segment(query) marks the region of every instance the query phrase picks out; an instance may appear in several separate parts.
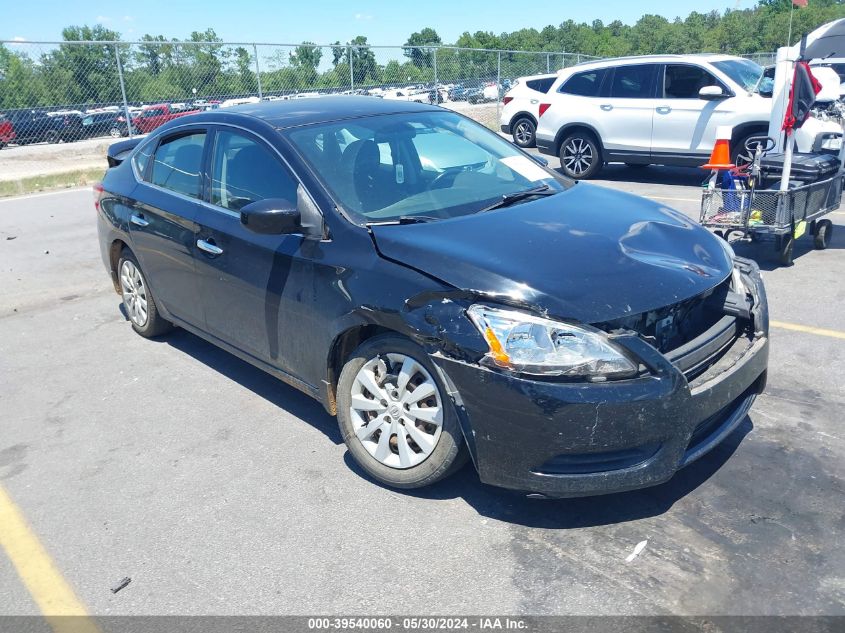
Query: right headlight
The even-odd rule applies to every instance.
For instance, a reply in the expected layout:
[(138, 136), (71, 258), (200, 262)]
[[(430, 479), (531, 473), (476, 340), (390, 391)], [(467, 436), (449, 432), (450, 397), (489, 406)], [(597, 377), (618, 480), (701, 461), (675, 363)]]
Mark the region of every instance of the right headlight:
[(595, 380), (632, 377), (637, 374), (637, 365), (618, 348), (609, 341), (604, 333), (515, 311), (500, 309), (477, 304), (470, 307), (467, 312), (470, 318), (487, 342), (489, 349), (482, 362), (486, 364), (525, 374), (548, 376), (582, 377)]

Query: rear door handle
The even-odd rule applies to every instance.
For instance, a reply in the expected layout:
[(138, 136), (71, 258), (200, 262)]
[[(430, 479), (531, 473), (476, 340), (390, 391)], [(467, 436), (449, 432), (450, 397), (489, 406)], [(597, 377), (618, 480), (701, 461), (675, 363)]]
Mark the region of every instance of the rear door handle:
[(149, 221), (144, 218), (143, 214), (132, 214), (130, 217), (130, 222), (140, 227), (145, 227), (149, 225)]
[(210, 254), (215, 255), (219, 255), (223, 253), (223, 249), (208, 241), (204, 240), (197, 240), (196, 244), (198, 248)]
[(667, 114), (671, 112), (672, 108), (668, 106), (661, 106), (656, 108), (656, 111), (661, 114)]
[(607, 111), (611, 111), (613, 108), (614, 107), (610, 104), (601, 104), (600, 107), (602, 110)]

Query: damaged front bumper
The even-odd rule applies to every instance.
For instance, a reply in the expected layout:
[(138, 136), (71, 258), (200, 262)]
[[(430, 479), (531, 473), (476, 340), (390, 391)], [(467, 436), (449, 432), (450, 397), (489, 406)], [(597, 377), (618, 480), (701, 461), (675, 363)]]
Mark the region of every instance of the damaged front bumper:
[(755, 398), (765, 387), (768, 358), (768, 308), (758, 269), (754, 263), (742, 262), (754, 301), (752, 326), (726, 344), (720, 338), (715, 359), (702, 370), (701, 358), (723, 334), (719, 327), (709, 330), (686, 346), (684, 356), (661, 353), (637, 335), (619, 336), (615, 342), (626, 347), (648, 370), (637, 379), (599, 383), (538, 380), (497, 371), (440, 354), (432, 356), (452, 390), (470, 450), (483, 483), (554, 497), (582, 496), (612, 493), (655, 485), (670, 479), (675, 472), (713, 449), (742, 423)]

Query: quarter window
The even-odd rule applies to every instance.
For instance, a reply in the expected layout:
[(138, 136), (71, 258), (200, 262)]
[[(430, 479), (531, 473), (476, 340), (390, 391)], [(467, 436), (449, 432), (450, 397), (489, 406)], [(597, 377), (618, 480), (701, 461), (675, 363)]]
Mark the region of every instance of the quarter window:
[(615, 69), (610, 90), (610, 98), (625, 98), (644, 99), (653, 97), (654, 78), (656, 69), (656, 65), (650, 64), (648, 65), (630, 65), (620, 66)]
[(200, 175), (205, 137), (205, 132), (196, 132), (164, 139), (156, 149), (150, 181), (154, 184), (173, 191), (195, 198), (200, 198), (201, 182)]
[(554, 82), (556, 78), (554, 77), (548, 77), (550, 78), (545, 78), (530, 80), (526, 81), (527, 87), (533, 90), (543, 93), (547, 93), (551, 86)]
[(245, 205), (264, 199), (283, 199), (295, 205), (297, 201), (297, 182), (282, 165), (270, 150), (260, 143), (243, 135), (221, 130), (217, 135), (213, 155), (211, 193), (211, 202), (218, 206), (238, 212)]
[(557, 91), (561, 93), (589, 97), (597, 97), (601, 86), (602, 80), (606, 71), (603, 69), (596, 69), (594, 70), (578, 73), (570, 77)]
[(698, 99), (701, 88), (721, 84), (711, 74), (701, 67), (688, 65), (666, 65), (664, 77), (664, 97), (672, 99)]

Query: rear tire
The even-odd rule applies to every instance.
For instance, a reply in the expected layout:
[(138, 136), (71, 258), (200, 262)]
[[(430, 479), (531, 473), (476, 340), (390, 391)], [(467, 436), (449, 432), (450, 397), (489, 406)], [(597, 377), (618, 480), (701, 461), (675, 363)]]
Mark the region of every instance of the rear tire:
[[(388, 486), (405, 489), (428, 486), (447, 477), (458, 470), (467, 461), (468, 453), (453, 404), (437, 370), (424, 351), (407, 339), (389, 333), (367, 340), (349, 358), (341, 372), (337, 388), (337, 416), (341, 433), (350, 453), (360, 467), (370, 476)], [(416, 401), (412, 396), (420, 390), (426, 392)]]
[(833, 226), (831, 220), (819, 220), (816, 225), (816, 229), (814, 237), (814, 247), (819, 250), (823, 250), (827, 248), (833, 233)]
[(530, 148), (536, 146), (536, 126), (532, 120), (526, 117), (521, 117), (514, 122), (512, 126), (512, 135), (515, 144), (522, 148)]
[(118, 264), (118, 278), (122, 293), (126, 313), (135, 332), (147, 338), (159, 336), (173, 329), (173, 325), (160, 315), (153, 295), (136, 257), (129, 249), (123, 248)]
[(44, 140), (49, 143), (58, 143), (60, 139), (60, 136), (58, 132), (54, 130), (49, 130), (45, 135)]
[(600, 147), (594, 136), (588, 132), (577, 131), (566, 136), (561, 144), (559, 153), (562, 171), (569, 177), (577, 180), (592, 178), (599, 172), (603, 165)]
[(779, 252), (779, 260), (782, 265), (788, 267), (793, 265), (794, 245), (795, 240), (792, 234), (782, 237), (781, 246)]

